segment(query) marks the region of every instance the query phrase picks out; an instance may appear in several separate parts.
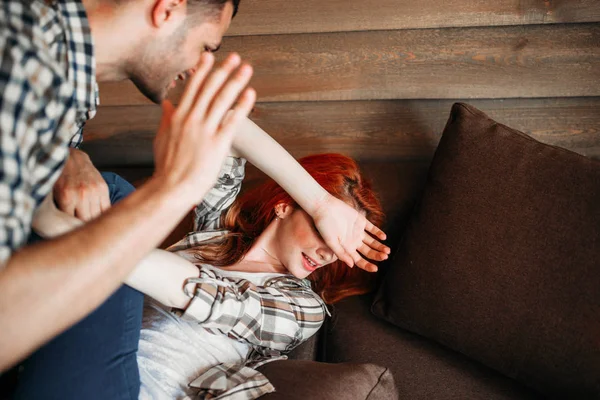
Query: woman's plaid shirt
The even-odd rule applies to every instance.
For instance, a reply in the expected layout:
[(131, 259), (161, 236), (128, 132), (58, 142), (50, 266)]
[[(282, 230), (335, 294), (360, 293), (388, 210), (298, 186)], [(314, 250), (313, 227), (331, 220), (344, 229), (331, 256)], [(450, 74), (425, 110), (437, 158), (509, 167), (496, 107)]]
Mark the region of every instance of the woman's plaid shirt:
[[(238, 400), (253, 399), (274, 390), (267, 378), (254, 369), (269, 361), (285, 358), (285, 354), (315, 334), (322, 325), (328, 312), (325, 302), (311, 289), (309, 281), (296, 278), (291, 274), (269, 279), (263, 286), (259, 287), (244, 279), (233, 280), (219, 276), (218, 272), (198, 264), (201, 277), (188, 279), (186, 289), (194, 289), (189, 294), (193, 299), (181, 317), (196, 321), (212, 333), (223, 335), (252, 345), (252, 352), (244, 365), (219, 364), (191, 382), (190, 386), (199, 389), (199, 398)], [(224, 163), (217, 183), (195, 210), (194, 231), (168, 250), (175, 252), (189, 250), (208, 240), (216, 240), (223, 232), (221, 228), (221, 216), (232, 204), (240, 190), (244, 174), (245, 160), (231, 157)]]
[(51, 190), (68, 156), (68, 145), (78, 146), (81, 141), (83, 124), (94, 115), (97, 104), (97, 89), (92, 38), (84, 7), (78, 0), (45, 1), (41, 0), (1, 0), (0, 5), (0, 267), (8, 260), (13, 252), (25, 244), (30, 233), (32, 216), (36, 207)]

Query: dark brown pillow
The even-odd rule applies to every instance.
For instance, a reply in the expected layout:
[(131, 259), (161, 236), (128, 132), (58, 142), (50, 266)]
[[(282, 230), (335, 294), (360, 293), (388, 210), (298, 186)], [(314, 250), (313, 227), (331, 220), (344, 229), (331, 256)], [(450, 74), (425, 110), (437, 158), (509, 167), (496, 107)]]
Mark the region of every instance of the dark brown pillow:
[(334, 400), (393, 400), (399, 398), (391, 373), (386, 368), (372, 364), (354, 363), (341, 363), (337, 364), (295, 360), (272, 361), (258, 369), (268, 378), (277, 391), (260, 398), (267, 400), (302, 400), (311, 399)]
[(476, 109), (465, 104), (455, 104), (429, 171), (428, 180), (421, 199), (412, 217), (401, 245), (389, 266), (389, 271), (373, 305), (374, 313), (401, 327), (437, 341), (530, 386), (551, 397), (600, 398), (600, 163), (563, 149), (545, 145), (522, 133), (495, 122)]

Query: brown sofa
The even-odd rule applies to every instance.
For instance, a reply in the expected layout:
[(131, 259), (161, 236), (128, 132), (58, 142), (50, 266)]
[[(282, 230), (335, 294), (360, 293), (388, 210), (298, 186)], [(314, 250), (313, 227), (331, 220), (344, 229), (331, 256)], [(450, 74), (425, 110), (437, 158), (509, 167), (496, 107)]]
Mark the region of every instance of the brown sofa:
[[(331, 363), (373, 364), (382, 367), (387, 374), (359, 383), (373, 390), (367, 397), (355, 389), (344, 388), (329, 397), (321, 395), (321, 399), (414, 399), (539, 399), (543, 397), (532, 390), (469, 358), (434, 342), (392, 325), (373, 315), (370, 308), (374, 296), (367, 295), (346, 299), (334, 306), (332, 316), (319, 334), (295, 350), (289, 357), (294, 360), (308, 360)], [(328, 375), (321, 375), (319, 382), (304, 386), (294, 385), (280, 386), (277, 379), (286, 372), (276, 368), (267, 369), (268, 365), (261, 370), (272, 380), (278, 392), (264, 398), (289, 399), (291, 393), (298, 394), (303, 390), (311, 390), (313, 385), (325, 387), (341, 379), (351, 380), (355, 376), (360, 376), (364, 371), (331, 370)], [(304, 375), (297, 376), (297, 381), (304, 381)], [(309, 393), (300, 393), (302, 398), (308, 398)], [(282, 366), (288, 361), (273, 362)]]
[[(317, 393), (324, 399), (536, 399), (541, 398), (600, 399), (600, 163), (569, 151), (537, 142), (528, 136), (496, 122), (469, 105), (455, 104), (426, 179), (411, 184), (412, 195), (401, 196), (403, 212), (387, 224), (393, 251), (390, 261), (383, 265), (378, 293), (345, 299), (332, 307), (332, 316), (319, 334), (290, 354), (293, 361), (278, 361), (262, 369), (279, 391), (266, 397), (275, 399), (308, 398)], [(307, 377), (310, 368), (319, 373)]]

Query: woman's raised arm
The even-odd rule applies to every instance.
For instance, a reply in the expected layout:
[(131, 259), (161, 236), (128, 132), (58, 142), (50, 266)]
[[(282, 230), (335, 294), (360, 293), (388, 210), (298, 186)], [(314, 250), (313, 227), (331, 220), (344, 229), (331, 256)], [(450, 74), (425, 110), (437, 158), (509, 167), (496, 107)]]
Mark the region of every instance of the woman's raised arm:
[(326, 243), (337, 256), (341, 260), (350, 266), (356, 265), (368, 271), (374, 271), (378, 268), (373, 264), (367, 261), (365, 257), (378, 261), (384, 260), (390, 252), (389, 248), (370, 236), (367, 231), (380, 240), (385, 240), (386, 235), (353, 208), (329, 194), (314, 179), (288, 152), (263, 130), (248, 118), (240, 126), (234, 137), (232, 147), (235, 153), (242, 156), (278, 183), (314, 220), (317, 228)]

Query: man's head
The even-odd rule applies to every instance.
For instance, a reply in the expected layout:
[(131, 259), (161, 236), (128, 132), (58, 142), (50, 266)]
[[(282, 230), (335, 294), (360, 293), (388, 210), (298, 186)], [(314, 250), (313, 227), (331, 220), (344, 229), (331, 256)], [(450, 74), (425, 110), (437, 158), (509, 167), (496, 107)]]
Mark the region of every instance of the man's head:
[(240, 0), (145, 0), (128, 3), (123, 0), (115, 0), (122, 3), (117, 8), (128, 7), (132, 3), (138, 3), (138, 7), (143, 6), (144, 14), (143, 29), (145, 34), (140, 35), (134, 46), (124, 60), (124, 73), (146, 97), (157, 103), (161, 102), (167, 95), (168, 90), (174, 87), (177, 80), (187, 78), (198, 63), (201, 53), (205, 51), (217, 51), (221, 44), (222, 38), (237, 11)]

